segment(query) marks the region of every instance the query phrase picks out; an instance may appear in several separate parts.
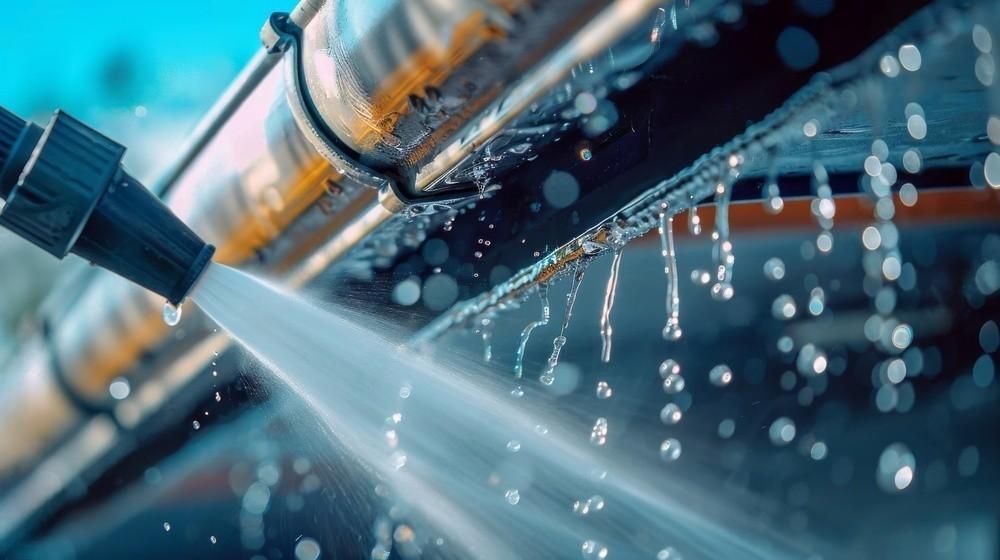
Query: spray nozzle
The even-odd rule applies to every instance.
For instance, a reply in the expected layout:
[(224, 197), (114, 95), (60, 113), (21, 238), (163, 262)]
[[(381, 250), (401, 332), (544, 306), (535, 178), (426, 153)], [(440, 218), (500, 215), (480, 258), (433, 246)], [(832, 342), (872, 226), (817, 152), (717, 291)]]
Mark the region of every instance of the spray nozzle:
[(161, 295), (176, 305), (184, 299), (211, 259), (215, 247), (207, 244), (172, 213), (158, 198), (124, 170), (120, 163), (126, 149), (67, 114), (57, 111), (45, 129), (21, 119), (0, 107), (0, 196), (5, 202), (0, 213), (0, 224), (61, 259), (71, 252)]

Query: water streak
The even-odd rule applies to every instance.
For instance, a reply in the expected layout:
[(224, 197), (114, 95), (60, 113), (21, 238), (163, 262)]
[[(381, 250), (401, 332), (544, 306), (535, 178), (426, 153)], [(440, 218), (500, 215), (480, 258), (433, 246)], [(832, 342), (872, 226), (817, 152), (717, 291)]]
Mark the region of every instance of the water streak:
[(711, 286), (711, 294), (714, 299), (724, 301), (732, 298), (734, 290), (732, 284), (733, 273), (735, 258), (730, 238), (729, 217), (729, 210), (732, 188), (732, 182), (735, 178), (735, 168), (728, 176), (717, 183), (715, 194), (716, 216), (715, 229), (712, 235), (714, 241), (713, 254), (716, 265), (715, 283)]
[(548, 360), (545, 368), (539, 378), (542, 383), (546, 385), (550, 385), (555, 381), (554, 371), (558, 363), (561, 351), (566, 342), (565, 333), (568, 327), (576, 300), (578, 292), (586, 271), (586, 267), (578, 262), (576, 263), (574, 270), (572, 283), (566, 297), (566, 306), (559, 334), (553, 341), (553, 349)]
[(613, 251), (613, 255), (609, 277), (605, 293), (602, 310), (600, 324), (600, 331), (602, 343), (601, 359), (603, 363), (608, 363), (611, 357), (613, 329), (611, 323), (611, 313), (615, 298), (619, 278), (619, 274), (622, 252), (622, 246), (616, 245)]
[(682, 334), (679, 321), (679, 312), (680, 304), (676, 254), (673, 233), (673, 216), (668, 214), (668, 206), (664, 201), (661, 205), (659, 230), (661, 245), (661, 254), (664, 259), (664, 272), (667, 278), (666, 310), (667, 314), (666, 323), (662, 332), (663, 338), (669, 341), (678, 340)]
[[(399, 349), (399, 345), (370, 330), (265, 283), (221, 265), (211, 265), (192, 295), (193, 301), (246, 348), (303, 401), (333, 438), (391, 488), (389, 498), (400, 506), (413, 530), (446, 536), (452, 553), (441, 552), (441, 558), (569, 557), (588, 539), (597, 539), (618, 557), (651, 557), (658, 547), (653, 543), (639, 543), (618, 524), (593, 525), (568, 510), (574, 496), (591, 484), (594, 470), (609, 471), (609, 465), (567, 425), (571, 418), (550, 409), (532, 411), (504, 395), (509, 387), (481, 372), (463, 374), (471, 365), (449, 367)], [(613, 501), (634, 527), (656, 534), (693, 557), (788, 558), (804, 556), (789, 546), (787, 537), (760, 527), (748, 514), (749, 505), (716, 501), (707, 485), (698, 490), (696, 476), (672, 481), (640, 461), (615, 461), (612, 475), (602, 478), (602, 499)], [(537, 477), (532, 483), (514, 484), (498, 467), (497, 454), (510, 457), (507, 443), (517, 440), (517, 459), (531, 465)], [(399, 384), (409, 387), (404, 422), (396, 428), (407, 430), (392, 449), (376, 443), (385, 441), (385, 416), (399, 410)], [(568, 298), (570, 305), (584, 273), (579, 266)], [(492, 472), (500, 479), (496, 487), (487, 483)], [(598, 442), (604, 433), (603, 422), (597, 429)]]
[(550, 304), (548, 294), (548, 284), (539, 284), (538, 291), (542, 306), (542, 314), (540, 319), (530, 323), (522, 330), (515, 358), (514, 370), (515, 378), (520, 379), (523, 375), (523, 361), (527, 344), (533, 331), (539, 327), (548, 325), (550, 318)]

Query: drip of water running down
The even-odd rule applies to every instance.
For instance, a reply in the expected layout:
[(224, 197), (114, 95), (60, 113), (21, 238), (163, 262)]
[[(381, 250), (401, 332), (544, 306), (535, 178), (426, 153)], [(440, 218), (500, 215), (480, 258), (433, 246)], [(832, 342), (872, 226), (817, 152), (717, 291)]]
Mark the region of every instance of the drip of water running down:
[(716, 218), (715, 229), (711, 235), (714, 241), (713, 254), (716, 264), (715, 282), (711, 288), (711, 294), (714, 299), (721, 301), (730, 300), (733, 296), (734, 290), (732, 282), (735, 257), (730, 239), (729, 216), (729, 208), (733, 183), (738, 175), (738, 168), (741, 161), (739, 157), (735, 155), (730, 158), (730, 168), (723, 179), (718, 182), (715, 191)]
[(668, 280), (667, 284), (666, 305), (667, 318), (662, 334), (663, 338), (669, 341), (678, 340), (682, 335), (679, 320), (679, 313), (680, 301), (678, 289), (679, 285), (677, 273), (677, 264), (673, 233), (673, 216), (668, 214), (668, 207), (667, 202), (661, 203), (659, 232), (661, 244), (661, 254), (664, 259), (664, 272)]
[(548, 294), (548, 284), (540, 284), (538, 290), (539, 297), (542, 305), (542, 314), (541, 318), (528, 324), (521, 333), (517, 351), (515, 357), (514, 372), (516, 380), (522, 378), (523, 374), (523, 362), (526, 346), (533, 331), (539, 327), (548, 325), (550, 318), (550, 304)]
[(605, 363), (609, 363), (611, 356), (613, 328), (611, 324), (610, 317), (615, 298), (618, 283), (622, 252), (622, 245), (616, 243), (613, 251), (613, 255), (609, 277), (605, 293), (600, 322), (600, 331), (602, 343), (601, 360)]
[(697, 208), (693, 200), (689, 212), (688, 226), (689, 232), (693, 235), (700, 235), (702, 229), (700, 217)]
[(568, 327), (579, 289), (586, 271), (586, 267), (578, 262), (575, 266), (572, 283), (566, 297), (566, 306), (559, 334), (553, 341), (553, 350), (539, 379), (544, 385), (552, 385), (555, 379), (554, 375), (554, 371), (558, 363), (561, 351), (566, 342), (565, 333)]
[[(507, 390), (495, 379), (481, 373), (465, 374), (471, 367), (451, 368), (410, 353), (374, 332), (271, 285), (215, 263), (209, 267), (190, 298), (224, 328), (308, 406), (341, 447), (372, 470), (391, 490), (391, 496), (403, 506), (409, 525), (429, 538), (436, 534), (446, 536), (452, 552), (441, 550), (440, 558), (572, 557), (579, 554), (581, 543), (596, 539), (617, 557), (652, 557), (667, 544), (695, 557), (783, 558), (801, 557), (803, 553), (790, 546), (786, 536), (768, 531), (746, 513), (750, 505), (716, 501), (707, 486), (699, 490), (696, 477), (666, 478), (659, 473), (664, 463), (644, 465), (641, 454), (623, 462), (601, 457), (576, 431), (565, 428), (570, 416), (559, 416), (549, 409), (534, 412), (503, 396)], [(627, 529), (615, 524), (596, 525), (572, 513), (570, 505), (583, 488), (592, 486), (595, 469), (605, 474), (600, 479), (602, 500), (615, 503), (632, 521)], [(510, 441), (516, 441), (517, 457), (533, 467), (534, 480), (514, 487), (497, 466), (500, 456), (511, 456)], [(405, 412), (392, 427), (406, 435), (386, 445), (385, 418), (399, 409), (399, 385), (408, 387)], [(579, 266), (567, 301), (569, 311), (584, 272)], [(658, 536), (653, 542), (635, 541), (633, 531)], [(670, 459), (680, 462), (679, 449), (670, 448)], [(604, 434), (604, 423), (596, 427), (598, 441)], [(495, 487), (487, 482), (492, 475), (501, 478)]]

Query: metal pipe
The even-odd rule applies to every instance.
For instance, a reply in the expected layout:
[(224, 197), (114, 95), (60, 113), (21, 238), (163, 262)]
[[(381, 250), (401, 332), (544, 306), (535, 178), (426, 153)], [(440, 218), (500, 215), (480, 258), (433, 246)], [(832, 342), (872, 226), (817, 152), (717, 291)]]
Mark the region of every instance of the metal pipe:
[[(291, 285), (303, 285), (370, 238), (375, 230), (405, 227), (412, 216), (397, 214), (406, 207), (396, 192), (360, 181), (323, 158), (296, 121), (288, 67), (300, 63), (287, 54), (257, 55), (202, 124), (160, 186), (168, 206), (204, 240), (216, 246), (216, 260), (284, 277)], [(25, 495), (38, 487), (37, 473), (25, 476), (41, 454), (70, 449), (81, 441), (85, 419), (96, 410), (123, 427), (136, 427), (194, 378), (194, 374), (229, 343), (199, 316), (186, 318), (183, 330), (170, 332), (161, 319), (162, 300), (109, 274), (96, 274), (89, 286), (66, 308), (53, 310), (47, 318), (52, 330), (32, 336), (19, 357), (5, 366), (10, 381), (37, 380), (11, 396), (0, 410), (0, 478), (24, 481), (26, 485), (0, 495), (0, 512), (12, 515), (0, 530), (0, 542), (6, 541), (34, 512), (24, 504), (41, 504), (59, 492)], [(395, 177), (416, 176), (416, 168), (441, 153), (471, 119), (476, 118), (560, 43), (585, 38), (588, 46), (575, 56), (560, 56), (543, 67), (564, 77), (585, 53), (596, 52), (629, 30), (628, 24), (596, 36), (578, 33), (600, 14), (616, 16), (623, 5), (634, 15), (654, 2), (633, 0), (581, 0), (579, 16), (565, 21), (566, 5), (558, 1), (531, 3), (531, 13), (512, 18), (529, 7), (519, 2), (454, 0), (450, 4), (473, 18), (453, 23), (451, 36), (463, 38), (470, 20), (479, 31), (516, 26), (517, 34), (476, 36), (458, 52), (433, 59), (434, 72), (413, 71), (428, 64), (428, 41), (437, 41), (440, 30), (419, 29), (427, 20), (410, 17), (415, 5), (441, 2), (399, 2), (366, 32), (372, 35), (406, 31), (419, 40), (365, 61), (367, 76), (395, 77), (363, 95), (382, 104), (347, 104), (325, 115), (328, 127), (338, 120), (372, 124), (372, 117), (389, 108), (401, 115), (393, 124), (380, 120), (375, 148), (405, 137), (405, 150), (392, 149), (392, 158), (375, 157), (377, 149), (355, 154), (363, 164), (376, 163)], [(366, 7), (365, 2), (303, 0), (288, 18), (315, 41), (339, 41), (329, 33), (333, 16)], [(470, 83), (490, 83), (488, 88), (460, 96), (467, 104), (461, 111), (442, 108), (429, 117), (411, 97), (416, 91), (432, 102), (448, 99)], [(99, 458), (58, 452), (67, 473), (85, 473)], [(108, 397), (108, 385), (119, 376), (132, 382), (134, 396), (117, 403)], [(478, 126), (462, 149), (479, 147), (502, 128)], [(522, 87), (519, 99), (538, 99), (553, 82), (539, 79)], [(25, 435), (23, 419), (41, 412), (53, 420)], [(484, 79), (501, 61), (505, 70), (500, 79)], [(449, 170), (438, 162), (433, 174), (441, 178)], [(488, 121), (503, 125), (517, 113), (506, 108), (508, 118)], [(361, 137), (340, 136), (362, 148)]]

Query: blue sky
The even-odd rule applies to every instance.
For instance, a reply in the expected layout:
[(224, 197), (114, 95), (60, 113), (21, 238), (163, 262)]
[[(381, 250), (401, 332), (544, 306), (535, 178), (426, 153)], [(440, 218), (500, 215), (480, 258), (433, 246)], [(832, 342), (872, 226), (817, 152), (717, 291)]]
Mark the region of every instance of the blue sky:
[(149, 177), (171, 157), (161, 147), (179, 142), (259, 46), (258, 31), (271, 11), (286, 11), (294, 5), (294, 0), (160, 0), (146, 1), (100, 0), (26, 0), (6, 5), (0, 21), (0, 35), (8, 42), (0, 64), (4, 72), (0, 85), (0, 104), (23, 116), (45, 121), (52, 110), (60, 107), (98, 127), (131, 149), (127, 161), (139, 174)]

